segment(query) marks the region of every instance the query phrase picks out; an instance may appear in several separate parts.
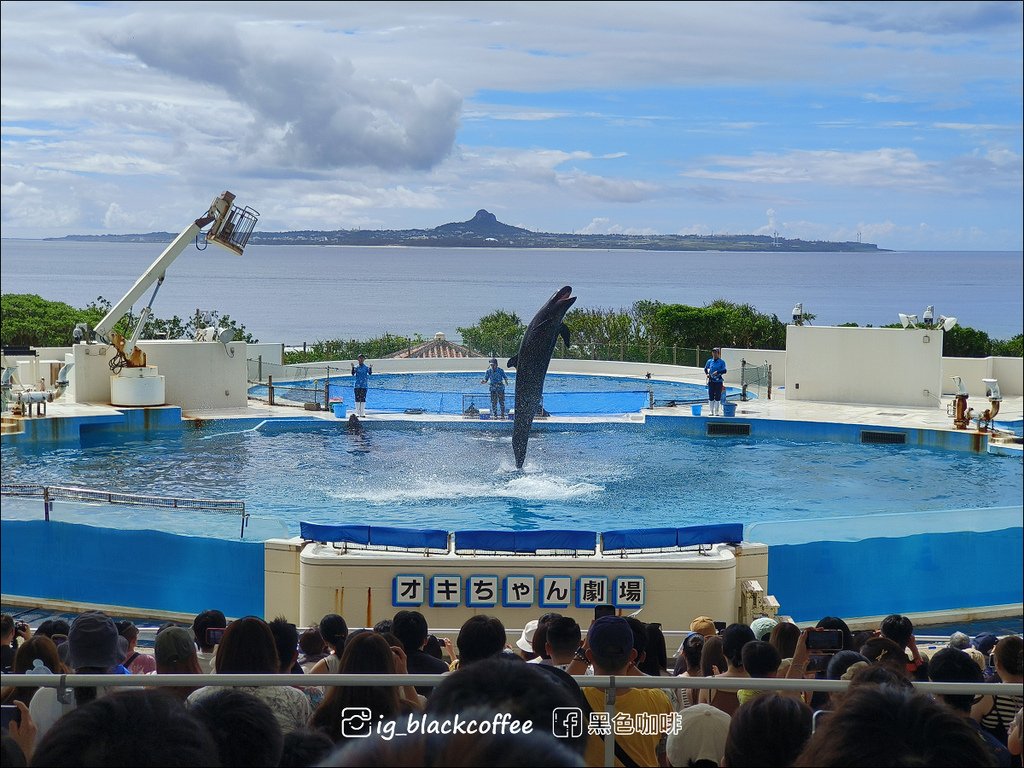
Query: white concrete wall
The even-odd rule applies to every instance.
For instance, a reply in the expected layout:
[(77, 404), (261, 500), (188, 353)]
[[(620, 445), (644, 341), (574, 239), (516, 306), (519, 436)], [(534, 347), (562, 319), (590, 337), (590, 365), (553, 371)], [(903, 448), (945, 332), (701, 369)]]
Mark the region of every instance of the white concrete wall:
[[(180, 406), (184, 412), (229, 408), (244, 408), (247, 404), (247, 367), (244, 342), (233, 342), (225, 346), (217, 342), (199, 342), (176, 340), (140, 341), (138, 345), (147, 355), (147, 364), (156, 366), (159, 374), (165, 377), (166, 404)], [(109, 362), (115, 353), (112, 347), (99, 344), (79, 344), (74, 347), (75, 367), (72, 374), (73, 385), (68, 394), (69, 399), (79, 402), (111, 403)]]
[(248, 360), (256, 360), (261, 357), (264, 363), (279, 365), (283, 365), (284, 343), (250, 343), (246, 345), (246, 356)]
[(811, 326), (789, 325), (787, 329), (787, 372), (786, 399), (839, 403), (854, 403), (924, 407), (939, 407), (937, 398), (942, 389), (942, 330)]

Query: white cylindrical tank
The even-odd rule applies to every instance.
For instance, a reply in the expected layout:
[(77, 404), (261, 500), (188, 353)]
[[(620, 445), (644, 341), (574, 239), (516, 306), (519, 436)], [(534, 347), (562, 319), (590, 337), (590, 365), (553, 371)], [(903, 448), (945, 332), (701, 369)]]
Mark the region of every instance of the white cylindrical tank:
[(164, 405), (166, 400), (165, 389), (165, 377), (158, 374), (156, 366), (145, 366), (137, 368), (125, 368), (118, 374), (111, 375), (111, 404), (117, 406), (155, 406)]

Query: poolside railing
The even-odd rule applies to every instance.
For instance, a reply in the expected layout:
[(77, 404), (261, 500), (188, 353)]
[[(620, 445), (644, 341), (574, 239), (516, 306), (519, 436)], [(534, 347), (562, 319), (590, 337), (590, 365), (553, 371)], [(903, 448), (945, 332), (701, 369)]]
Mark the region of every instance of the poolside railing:
[(201, 510), (239, 514), (241, 519), (240, 538), (244, 538), (245, 531), (249, 518), (244, 501), (171, 497), (116, 492), (89, 488), (5, 483), (0, 486), (0, 495), (5, 496), (43, 499), (44, 519), (49, 523), (54, 501), (79, 501), (117, 505), (154, 507), (187, 510)]

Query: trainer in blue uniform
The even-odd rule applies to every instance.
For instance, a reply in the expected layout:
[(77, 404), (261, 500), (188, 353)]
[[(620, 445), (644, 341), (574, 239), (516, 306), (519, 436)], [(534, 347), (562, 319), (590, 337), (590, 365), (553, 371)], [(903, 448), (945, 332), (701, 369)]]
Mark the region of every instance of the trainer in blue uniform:
[(711, 416), (722, 415), (722, 407), (721, 403), (724, 385), (723, 377), (727, 372), (726, 362), (721, 359), (721, 348), (713, 348), (712, 357), (705, 364), (704, 371), (707, 376), (709, 411)]
[(372, 366), (367, 366), (364, 361), (366, 357), (362, 354), (358, 354), (358, 365), (352, 367), (352, 375), (354, 378), (354, 397), (356, 405), (356, 415), (359, 417), (365, 417), (365, 404), (368, 386), (368, 378), (372, 373)]
[(488, 383), (489, 385), (491, 404), (491, 415), (493, 419), (500, 406), (500, 415), (496, 418), (505, 419), (505, 384), (508, 380), (508, 376), (498, 365), (497, 359), (493, 358), (490, 361), (490, 366), (485, 372), (484, 377), (481, 383)]

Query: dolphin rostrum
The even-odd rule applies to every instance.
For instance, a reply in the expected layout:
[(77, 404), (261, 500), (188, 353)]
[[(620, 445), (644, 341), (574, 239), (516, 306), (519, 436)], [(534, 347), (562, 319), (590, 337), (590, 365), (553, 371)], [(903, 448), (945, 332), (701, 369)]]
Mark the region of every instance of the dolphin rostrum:
[(555, 293), (542, 307), (531, 321), (522, 340), (518, 353), (508, 361), (507, 366), (516, 369), (515, 390), (515, 410), (512, 442), (517, 468), (522, 468), (525, 460), (527, 444), (533, 420), (541, 405), (544, 381), (558, 337), (562, 337), (566, 346), (570, 344), (569, 329), (563, 324), (563, 317), (576, 300), (570, 286), (565, 286)]

